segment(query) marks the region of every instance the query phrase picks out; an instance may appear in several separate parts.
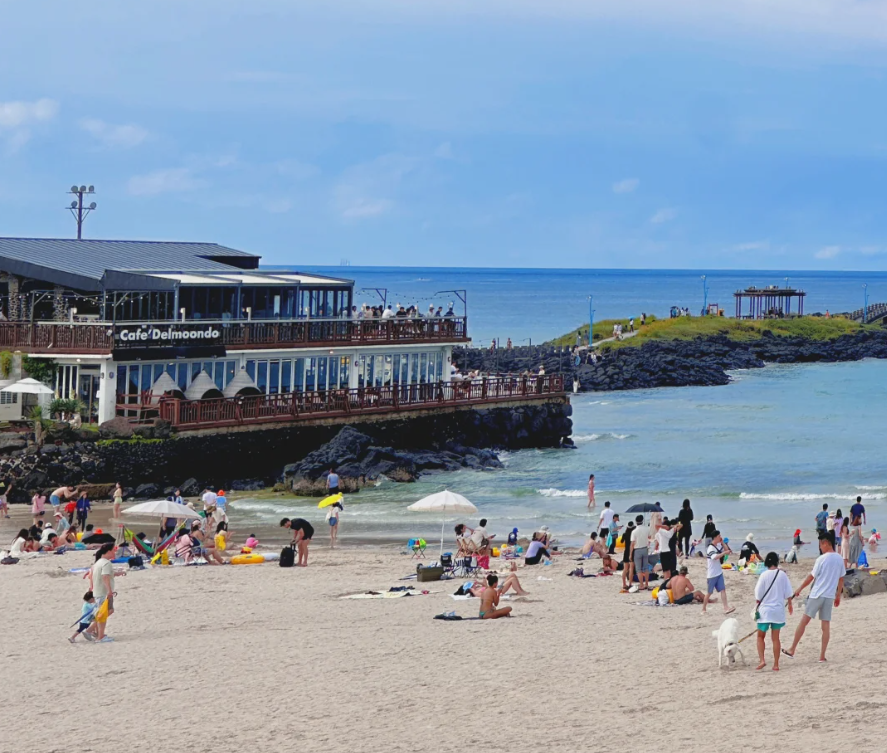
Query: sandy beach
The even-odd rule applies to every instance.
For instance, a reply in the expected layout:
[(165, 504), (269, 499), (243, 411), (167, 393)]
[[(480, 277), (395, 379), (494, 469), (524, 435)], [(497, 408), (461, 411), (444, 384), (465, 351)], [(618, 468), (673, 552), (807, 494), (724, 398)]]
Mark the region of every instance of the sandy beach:
[[(817, 664), (818, 624), (812, 626), (793, 661), (785, 658), (781, 672), (757, 671), (753, 638), (743, 644), (747, 665), (718, 670), (714, 630), (724, 618), (718, 605), (705, 617), (698, 606), (662, 608), (631, 606), (640, 597), (619, 593), (619, 577), (576, 579), (565, 576), (576, 562), (565, 553), (550, 567), (521, 568), (520, 577), (531, 596), (510, 600), (515, 617), (503, 621), (434, 621), (434, 615), (453, 610), (465, 617), (476, 616), (479, 602), (451, 600), (457, 581), (413, 585), (433, 593), (396, 599), (350, 600), (338, 597), (370, 590), (386, 591), (415, 569), (415, 561), (395, 547), (346, 547), (332, 551), (318, 540), (308, 568), (281, 569), (277, 565), (155, 568), (117, 578), (117, 611), (107, 627), (116, 642), (108, 645), (69, 644), (70, 626), (77, 618), (85, 581), (67, 570), (92, 562), (92, 552), (50, 555), (0, 569), (4, 601), (14, 609), (3, 642), (0, 745), (3, 751), (106, 750), (115, 746), (161, 745), (183, 751), (352, 751), (505, 748), (603, 751), (617, 748), (707, 751), (725, 744), (795, 751), (842, 751), (851, 731), (855, 750), (883, 750), (876, 724), (863, 722), (883, 706), (881, 684), (887, 674), (881, 655), (865, 648), (887, 615), (887, 599), (883, 594), (844, 602), (836, 612), (828, 666)], [(728, 571), (726, 584), (744, 635), (751, 630), (753, 577)], [(787, 568), (797, 587), (809, 568), (809, 562)], [(704, 584), (704, 562), (690, 563), (691, 580)], [(788, 639), (800, 616), (797, 610), (783, 634)], [(8, 539), (14, 527), (4, 520), (0, 535)]]

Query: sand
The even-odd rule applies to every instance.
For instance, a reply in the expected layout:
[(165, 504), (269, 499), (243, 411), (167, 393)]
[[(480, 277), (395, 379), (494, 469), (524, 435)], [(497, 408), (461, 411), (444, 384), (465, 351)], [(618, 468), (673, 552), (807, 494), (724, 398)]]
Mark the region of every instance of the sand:
[[(339, 595), (390, 588), (415, 569), (415, 562), (394, 547), (347, 547), (331, 552), (326, 545), (314, 545), (308, 569), (281, 569), (277, 565), (155, 568), (117, 579), (118, 607), (107, 628), (117, 641), (109, 645), (69, 644), (70, 625), (77, 618), (85, 582), (66, 570), (91, 562), (88, 551), (46, 557), (0, 568), (0, 590), (8, 614), (1, 648), (0, 751), (100, 751), (156, 748), (179, 751), (326, 751), (547, 750), (568, 751), (651, 750), (710, 751), (724, 746), (786, 751), (839, 751), (851, 740), (855, 751), (884, 750), (881, 716), (887, 672), (879, 644), (887, 609), (885, 594), (846, 601), (836, 611), (828, 666), (817, 664), (819, 625), (812, 625), (794, 660), (783, 660), (781, 673), (757, 672), (753, 638), (743, 643), (747, 665), (718, 670), (714, 630), (724, 618), (717, 606), (705, 617), (698, 606), (663, 608), (629, 606), (639, 596), (619, 594), (619, 577), (578, 580), (565, 575), (576, 564), (564, 555), (552, 567), (523, 568), (519, 574), (531, 596), (510, 601), (516, 617), (498, 621), (441, 622), (431, 618), (444, 611), (476, 616), (477, 601), (452, 601), (455, 582), (416, 584), (435, 593), (399, 599), (342, 600)], [(743, 634), (752, 630), (753, 578), (729, 571), (726, 582)], [(809, 569), (809, 562), (787, 568), (796, 587)], [(693, 583), (704, 584), (704, 562), (690, 563)], [(6, 541), (18, 527), (2, 521), (0, 541)], [(784, 634), (787, 642), (800, 615), (797, 610)]]

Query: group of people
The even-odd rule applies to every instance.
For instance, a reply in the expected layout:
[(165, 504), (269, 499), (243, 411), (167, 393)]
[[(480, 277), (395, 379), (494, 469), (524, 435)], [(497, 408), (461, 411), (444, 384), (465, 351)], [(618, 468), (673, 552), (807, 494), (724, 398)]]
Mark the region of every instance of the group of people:
[(444, 312), (443, 306), (430, 305), (427, 312), (423, 314), (415, 304), (407, 307), (398, 304), (396, 310), (391, 304), (378, 306), (365, 304), (361, 307), (352, 306), (351, 313), (352, 320), (375, 319), (385, 320), (393, 318), (425, 319), (438, 318), (451, 318), (455, 316), (452, 305)]
[(866, 512), (861, 496), (857, 496), (855, 503), (850, 507), (849, 515), (845, 516), (840, 508), (834, 512), (830, 512), (828, 503), (823, 503), (822, 509), (815, 517), (816, 530), (818, 535), (828, 531), (833, 533), (837, 550), (843, 558), (846, 568), (856, 567), (860, 561), (866, 541), (872, 545), (876, 544), (880, 537), (876, 529), (872, 529), (868, 536), (864, 535), (863, 528), (866, 523)]

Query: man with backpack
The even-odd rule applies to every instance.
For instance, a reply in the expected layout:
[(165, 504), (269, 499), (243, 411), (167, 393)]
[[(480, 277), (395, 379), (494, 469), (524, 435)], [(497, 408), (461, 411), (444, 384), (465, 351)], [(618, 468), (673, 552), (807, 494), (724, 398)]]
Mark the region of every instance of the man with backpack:
[[(308, 550), (309, 544), (315, 532), (313, 526), (306, 520), (299, 518), (295, 519), (283, 518), (279, 526), (290, 529), (293, 533), (293, 538), (290, 551), (294, 549), (298, 551), (298, 561), (294, 564), (301, 567), (306, 567), (308, 563)], [(293, 566), (285, 564), (284, 553), (281, 553), (281, 566)]]

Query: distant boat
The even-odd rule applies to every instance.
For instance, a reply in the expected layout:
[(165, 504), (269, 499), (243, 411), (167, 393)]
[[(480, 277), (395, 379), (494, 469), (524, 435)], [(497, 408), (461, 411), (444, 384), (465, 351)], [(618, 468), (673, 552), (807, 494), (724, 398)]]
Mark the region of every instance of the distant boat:
[(351, 266), (351, 263), (349, 259), (344, 258), (340, 260), (340, 266)]

